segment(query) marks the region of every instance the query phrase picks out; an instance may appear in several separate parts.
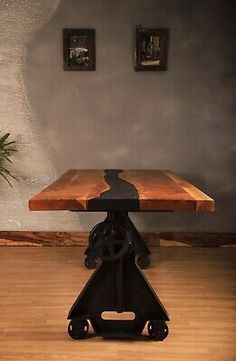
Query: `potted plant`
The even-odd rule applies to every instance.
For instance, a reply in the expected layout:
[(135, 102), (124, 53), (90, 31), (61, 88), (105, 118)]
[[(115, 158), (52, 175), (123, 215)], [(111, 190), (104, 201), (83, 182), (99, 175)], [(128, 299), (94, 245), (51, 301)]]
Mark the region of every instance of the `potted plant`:
[(14, 147), (15, 141), (9, 141), (9, 139), (10, 133), (1, 134), (0, 132), (0, 176), (4, 178), (11, 187), (12, 185), (9, 179), (12, 178), (16, 179), (17, 178), (13, 175), (11, 173), (6, 167), (7, 167), (6, 163), (12, 163), (12, 161), (10, 157), (14, 151), (15, 153), (16, 149)]

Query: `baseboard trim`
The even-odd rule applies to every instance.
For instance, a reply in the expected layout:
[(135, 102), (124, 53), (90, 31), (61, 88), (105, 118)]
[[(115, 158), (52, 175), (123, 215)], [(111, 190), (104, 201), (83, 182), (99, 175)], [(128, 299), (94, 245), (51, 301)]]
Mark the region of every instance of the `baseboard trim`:
[[(160, 247), (164, 246), (168, 247), (172, 246), (193, 247), (236, 247), (236, 233), (222, 233), (200, 232), (141, 232), (142, 237), (146, 242), (148, 246), (156, 247)], [(18, 231), (0, 231), (0, 246), (17, 246), (40, 247), (65, 246), (69, 247), (74, 246), (86, 246), (88, 241), (88, 232), (40, 232)]]

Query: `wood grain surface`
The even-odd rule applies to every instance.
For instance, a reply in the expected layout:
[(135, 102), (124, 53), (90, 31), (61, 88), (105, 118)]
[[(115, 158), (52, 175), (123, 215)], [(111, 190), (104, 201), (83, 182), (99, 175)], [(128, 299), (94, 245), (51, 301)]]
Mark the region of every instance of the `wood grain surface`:
[(0, 361), (170, 361), (236, 361), (236, 249), (178, 248), (152, 248), (152, 267), (144, 272), (147, 278), (167, 309), (170, 316), (169, 335), (165, 341), (157, 342), (146, 339), (135, 341), (103, 340), (98, 336), (74, 342), (67, 334), (67, 314), (71, 305), (92, 273), (83, 266), (83, 247), (73, 248), (60, 247), (56, 248), (14, 248), (2, 247), (0, 251), (0, 305), (1, 309), (0, 330)]
[(29, 208), (36, 211), (43, 210), (66, 210), (89, 211), (125, 210), (130, 211), (193, 211), (202, 212), (207, 211), (211, 212), (215, 209), (214, 204), (214, 200), (194, 186), (170, 171), (156, 170), (70, 170), (34, 197), (29, 202)]

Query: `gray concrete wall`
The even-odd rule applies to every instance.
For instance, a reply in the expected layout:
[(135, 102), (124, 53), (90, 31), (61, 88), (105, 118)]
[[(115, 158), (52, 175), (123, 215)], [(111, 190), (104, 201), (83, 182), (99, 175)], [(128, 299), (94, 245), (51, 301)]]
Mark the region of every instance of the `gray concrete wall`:
[(35, 114), (27, 98), (25, 86), (22, 77), (22, 70), (25, 64), (28, 45), (39, 29), (47, 23), (59, 5), (60, 0), (23, 0), (1, 0), (0, 5), (0, 30), (1, 34), (0, 41), (0, 128), (1, 134), (11, 132), (11, 138), (16, 140), (18, 152), (12, 156), (13, 163), (6, 165), (18, 179), (18, 182), (12, 181), (14, 186), (12, 189), (0, 176), (0, 230), (42, 229), (47, 228), (55, 229), (63, 222), (64, 227), (72, 227), (79, 222), (76, 218), (60, 213), (46, 212), (38, 214), (30, 212), (28, 208), (28, 200), (40, 188), (44, 187), (58, 176), (51, 154), (50, 148), (43, 137)]
[[(234, 1), (190, 0), (63, 0), (51, 19), (31, 41), (24, 70), (24, 80), (31, 106), (37, 117), (41, 133), (53, 154), (58, 174), (70, 168), (169, 168), (190, 180), (216, 199), (217, 213), (200, 215), (183, 213), (163, 214), (141, 214), (133, 215), (140, 229), (151, 230), (236, 231), (235, 219), (236, 201), (235, 91), (235, 50)], [(170, 29), (169, 66), (167, 72), (134, 72), (134, 54), (135, 28), (137, 24), (147, 27), (166, 27)], [(96, 72), (63, 72), (62, 55), (62, 28), (96, 28), (97, 57)], [(101, 215), (81, 215), (79, 228), (86, 229), (100, 219)], [(61, 222), (57, 229), (72, 229)], [(32, 219), (31, 229), (37, 226)], [(51, 229), (47, 223), (44, 228)]]

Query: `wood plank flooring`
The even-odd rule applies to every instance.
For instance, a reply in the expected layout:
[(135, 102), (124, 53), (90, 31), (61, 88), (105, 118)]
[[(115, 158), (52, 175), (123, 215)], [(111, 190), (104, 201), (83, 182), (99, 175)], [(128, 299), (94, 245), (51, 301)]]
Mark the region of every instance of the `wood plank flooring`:
[(170, 314), (169, 324), (170, 334), (164, 342), (157, 342), (148, 340), (132, 341), (103, 340), (98, 337), (77, 341), (71, 340), (67, 334), (67, 313), (75, 298), (92, 272), (85, 269), (83, 265), (83, 247), (0, 247), (0, 361), (7, 361), (109, 361), (129, 361), (133, 360), (146, 361), (236, 361), (236, 248), (207, 248), (165, 247), (152, 249), (152, 267), (144, 272)]

